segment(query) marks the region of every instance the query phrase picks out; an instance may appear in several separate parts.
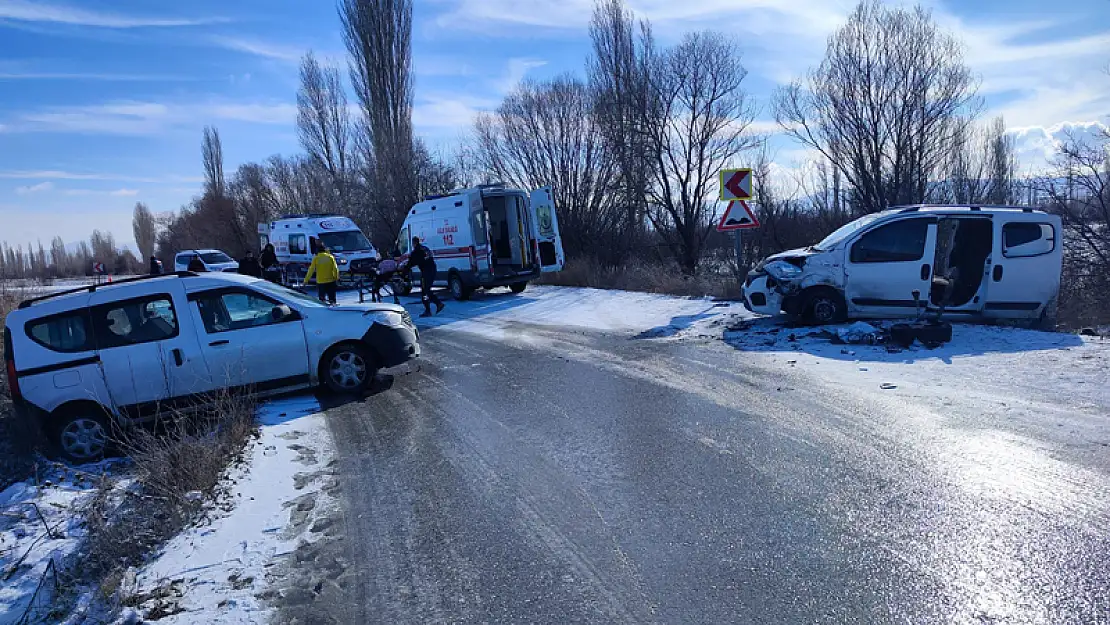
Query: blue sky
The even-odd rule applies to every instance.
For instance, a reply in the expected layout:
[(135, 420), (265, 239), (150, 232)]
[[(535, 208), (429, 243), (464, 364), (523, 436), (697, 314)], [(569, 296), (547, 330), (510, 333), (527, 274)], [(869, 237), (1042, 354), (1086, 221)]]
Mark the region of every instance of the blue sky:
[[(145, 201), (156, 211), (176, 210), (199, 190), (201, 129), (208, 123), (220, 128), (229, 173), (240, 163), (298, 151), (294, 124), (298, 58), (309, 49), (325, 60), (346, 66), (335, 5), (329, 0), (198, 0), (188, 3), (134, 0), (0, 0), (0, 240), (25, 243), (60, 235), (68, 242), (85, 238), (93, 228), (112, 231), (121, 242), (131, 240), (130, 214), (135, 201)], [(1036, 167), (1066, 122), (1088, 129), (1093, 122), (1109, 123), (1110, 105), (1110, 0), (1075, 0), (1047, 5), (1041, 0), (925, 1), (940, 23), (965, 41), (969, 63), (981, 78), (988, 115), (1002, 114), (1017, 136), (1024, 167)], [(467, 133), (475, 112), (492, 108), (522, 76), (542, 78), (565, 72), (583, 74), (591, 0), (416, 0), (414, 38), (417, 132), (432, 145), (448, 151)], [(773, 89), (821, 60), (825, 39), (855, 3), (836, 0), (632, 0), (629, 5), (652, 21), (661, 44), (673, 43), (687, 30), (710, 28), (733, 34), (750, 72), (746, 86), (762, 110), (758, 129), (771, 131), (768, 97)], [(786, 169), (798, 165), (807, 153), (783, 138), (774, 139), (776, 162)]]

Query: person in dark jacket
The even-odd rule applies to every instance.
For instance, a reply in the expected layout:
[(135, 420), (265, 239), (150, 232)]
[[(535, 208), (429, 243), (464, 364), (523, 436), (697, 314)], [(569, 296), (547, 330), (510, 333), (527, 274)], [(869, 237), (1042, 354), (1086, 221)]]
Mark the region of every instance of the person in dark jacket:
[(435, 303), (437, 314), (444, 309), (444, 304), (435, 294), (432, 289), (437, 273), (437, 267), (431, 250), (421, 243), (419, 237), (412, 237), (412, 250), (409, 256), (408, 263), (409, 267), (416, 267), (420, 269), (421, 287), (421, 298), (425, 309), (421, 316), (425, 317), (432, 316), (430, 304)]
[(194, 254), (187, 266), (187, 270), (191, 272), (208, 272), (207, 268), (199, 255), (200, 254)]
[(282, 282), (281, 271), (281, 267), (276, 255), (275, 247), (272, 243), (268, 243), (264, 248), (259, 259), (259, 264), (264, 277), (269, 281), (280, 284)]
[(163, 272), (163, 266), (160, 260), (156, 257), (152, 255), (150, 258), (150, 271), (149, 269), (151, 275), (161, 275)]
[(252, 252), (248, 250), (243, 258), (239, 262), (238, 273), (258, 278), (262, 278), (262, 268), (258, 261), (254, 257)]

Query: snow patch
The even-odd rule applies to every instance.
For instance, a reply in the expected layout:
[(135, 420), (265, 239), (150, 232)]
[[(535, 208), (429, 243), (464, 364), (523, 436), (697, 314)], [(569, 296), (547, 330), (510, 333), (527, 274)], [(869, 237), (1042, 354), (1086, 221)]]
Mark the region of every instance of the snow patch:
[[(122, 469), (123, 461), (112, 460), (73, 468), (50, 462), (38, 477), (13, 484), (0, 493), (0, 611), (0, 625), (19, 623), (26, 612), (31, 616), (29, 623), (47, 616), (55, 594), (54, 577), (49, 570), (54, 567), (61, 573), (71, 555), (79, 548), (86, 535), (81, 511), (86, 501), (106, 478), (112, 481), (112, 489), (126, 489), (131, 482)], [(115, 479), (123, 474), (124, 479)]]
[(227, 514), (213, 513), (208, 520), (188, 529), (168, 543), (149, 565), (138, 571), (135, 579), (136, 595), (148, 599), (138, 607), (150, 617), (152, 608), (168, 614), (157, 621), (167, 625), (199, 623), (255, 623), (268, 621), (272, 610), (262, 596), (277, 572), (273, 568), (307, 539), (311, 509), (328, 510), (335, 505), (334, 499), (321, 488), (322, 479), (335, 454), (320, 406), (313, 396), (299, 396), (269, 402), (260, 407), (261, 435), (248, 452), (249, 461), (228, 474), (235, 505)]
[[(410, 312), (420, 327), (433, 327), (481, 334), (493, 338), (502, 338), (510, 324), (519, 323), (550, 327), (577, 328), (614, 333), (640, 333), (656, 337), (675, 336), (699, 323), (715, 318), (726, 312), (736, 315), (749, 314), (740, 304), (716, 302), (708, 298), (687, 298), (637, 292), (583, 288), (530, 285), (522, 294), (511, 294), (507, 288), (475, 293), (470, 301), (461, 302), (447, 299), (444, 312), (428, 319), (417, 316), (423, 309), (417, 297), (401, 298), (401, 302)], [(350, 291), (340, 294), (340, 303), (358, 303), (358, 292)]]

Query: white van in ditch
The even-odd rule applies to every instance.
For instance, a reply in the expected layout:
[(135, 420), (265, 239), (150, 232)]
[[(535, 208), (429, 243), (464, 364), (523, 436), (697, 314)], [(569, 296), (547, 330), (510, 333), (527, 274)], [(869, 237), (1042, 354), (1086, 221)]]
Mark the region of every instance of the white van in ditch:
[(276, 257), (292, 280), (305, 274), (316, 251), (313, 247), (314, 241), (330, 249), (335, 257), (340, 271), (340, 281), (347, 281), (351, 278), (350, 269), (355, 261), (376, 261), (379, 257), (378, 252), (365, 235), (351, 219), (337, 215), (320, 213), (288, 215), (266, 224), (259, 224), (261, 249), (268, 243), (274, 244)]
[(4, 331), (5, 363), (13, 398), (23, 414), (43, 425), (64, 456), (74, 461), (89, 461), (105, 453), (114, 425), (128, 426), (204, 405), (214, 391), (266, 395), (322, 384), (334, 391), (359, 391), (371, 381), (377, 368), (399, 365), (420, 355), (417, 330), (406, 312), (399, 306), (384, 304), (327, 307), (312, 298), (266, 281), (234, 273), (181, 273), (122, 280), (111, 284), (84, 287), (25, 301), (6, 317)]
[(476, 288), (508, 286), (516, 293), (522, 292), (529, 281), (546, 272), (561, 271), (565, 261), (551, 186), (528, 192), (495, 184), (459, 190), (440, 196), (433, 196), (413, 206), (404, 222), (397, 241), (397, 249), (403, 256), (408, 254), (413, 236), (418, 238), (433, 251), (437, 267), (436, 284), (446, 284), (454, 298), (465, 301)]
[(811, 247), (783, 252), (764, 259), (748, 274), (743, 290), (745, 305), (754, 312), (769, 314), (785, 312), (815, 323), (833, 323), (849, 318), (895, 318), (915, 315), (917, 304), (912, 293), (918, 292), (922, 306), (930, 310), (943, 309), (947, 317), (1053, 321), (1060, 282), (1062, 259), (1061, 217), (1030, 208), (923, 205), (897, 208), (865, 216), (845, 225)]

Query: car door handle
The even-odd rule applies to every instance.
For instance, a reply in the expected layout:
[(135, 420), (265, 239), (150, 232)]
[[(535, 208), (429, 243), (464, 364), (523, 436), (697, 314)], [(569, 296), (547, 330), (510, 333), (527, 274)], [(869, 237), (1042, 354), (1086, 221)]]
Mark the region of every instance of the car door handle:
[(210, 344), (208, 345), (214, 347), (217, 346), (226, 345), (230, 343), (230, 341), (228, 340), (219, 340), (208, 343)]
[(174, 358), (175, 364), (179, 367), (183, 365), (184, 361), (183, 354), (181, 350), (177, 348), (172, 350), (172, 354)]
[(993, 272), (993, 281), (998, 282), (1002, 280), (1003, 274), (1003, 265), (995, 265)]
[(931, 268), (930, 264), (926, 263), (927, 264), (922, 264), (921, 269), (920, 276), (921, 280), (929, 280), (931, 273)]

